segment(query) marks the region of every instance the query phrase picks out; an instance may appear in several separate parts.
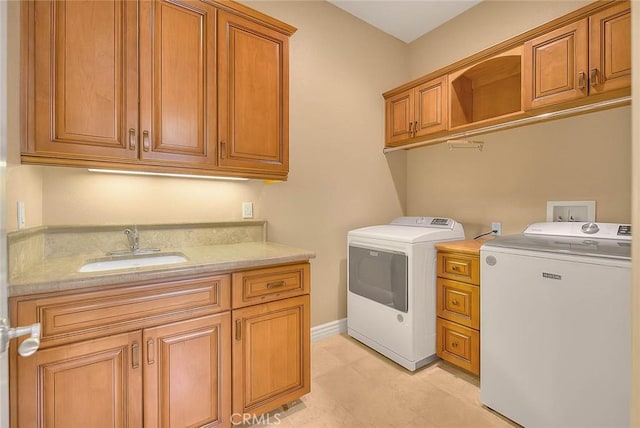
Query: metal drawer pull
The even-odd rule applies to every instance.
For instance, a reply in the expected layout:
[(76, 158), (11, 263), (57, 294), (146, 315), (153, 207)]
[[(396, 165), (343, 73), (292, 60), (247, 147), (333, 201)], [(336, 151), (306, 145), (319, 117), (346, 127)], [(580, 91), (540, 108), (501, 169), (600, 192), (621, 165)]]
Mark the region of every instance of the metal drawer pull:
[(273, 282), (267, 283), (267, 288), (270, 289), (282, 287), (286, 285), (286, 282), (284, 281), (279, 281), (277, 282)]
[(592, 68), (590, 71), (590, 85), (591, 87), (595, 87), (598, 83), (598, 75), (597, 68)]
[(458, 347), (458, 343), (456, 342), (452, 342), (452, 346), (453, 348), (457, 348)]
[(139, 367), (139, 344), (136, 342), (134, 342), (131, 347), (132, 353), (132, 368), (135, 369)]
[(413, 126), (414, 122), (410, 122), (409, 127), (409, 133), (412, 138), (413, 135)]
[(129, 149), (131, 150), (135, 150), (136, 148), (136, 131), (134, 128), (130, 128), (132, 129), (129, 129)]
[(147, 362), (150, 366), (150, 364), (154, 364), (154, 340), (152, 339), (148, 339), (147, 342)]
[(453, 305), (458, 306), (459, 302), (458, 301), (454, 299), (452, 302)]
[(242, 326), (242, 321), (241, 319), (237, 319), (236, 322), (236, 326), (235, 339), (238, 341), (240, 341), (242, 336), (242, 330), (241, 332)]
[(584, 89), (585, 87), (585, 73), (581, 71), (581, 72), (578, 73), (578, 89)]
[(149, 131), (145, 131), (147, 130), (143, 131), (143, 150), (146, 152), (150, 150), (150, 136)]

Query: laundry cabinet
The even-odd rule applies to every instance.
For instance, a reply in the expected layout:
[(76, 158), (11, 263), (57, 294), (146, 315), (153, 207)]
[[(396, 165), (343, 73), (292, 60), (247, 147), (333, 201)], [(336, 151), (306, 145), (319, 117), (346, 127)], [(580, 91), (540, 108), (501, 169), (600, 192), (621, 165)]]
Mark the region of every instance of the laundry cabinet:
[(12, 299), (11, 310), (20, 324), (41, 322), (41, 349), (29, 358), (20, 358), (12, 351), (11, 377), (12, 409), (11, 426), (23, 428), (42, 426), (143, 427), (230, 426), (231, 405), (230, 316), (229, 308), (230, 280), (229, 275), (214, 276), (119, 287), (99, 291), (55, 293)]
[(22, 83), (24, 136), (22, 146), (22, 163), (176, 173), (286, 179), (288, 171), (288, 41), (295, 28), (232, 1), (179, 0), (156, 0), (134, 1), (35, 0), (23, 2), (23, 56)]
[(232, 349), (233, 371), (233, 414), (260, 414), (291, 402), (310, 391), (310, 263), (301, 263), (232, 273), (232, 309), (233, 327)]
[(631, 84), (631, 20), (630, 5), (628, 1), (613, 2), (611, 7), (600, 10), (585, 18), (548, 32), (524, 43), (523, 70), (523, 109), (527, 110), (621, 89), (628, 89)]
[(436, 310), (436, 353), (439, 357), (476, 375), (480, 374), (480, 286), (479, 253), (482, 242), (472, 240), (447, 242), (435, 244), (437, 249)]

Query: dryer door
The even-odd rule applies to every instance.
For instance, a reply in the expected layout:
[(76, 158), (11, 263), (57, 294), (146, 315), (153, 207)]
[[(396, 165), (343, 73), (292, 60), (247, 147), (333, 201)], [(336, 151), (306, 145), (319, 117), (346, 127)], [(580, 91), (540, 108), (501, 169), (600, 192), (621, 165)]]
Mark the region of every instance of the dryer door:
[(348, 281), (348, 288), (353, 293), (406, 313), (408, 309), (408, 278), (407, 274), (408, 266), (408, 255), (402, 252), (372, 248), (368, 248), (361, 246), (349, 245), (348, 264), (349, 268)]

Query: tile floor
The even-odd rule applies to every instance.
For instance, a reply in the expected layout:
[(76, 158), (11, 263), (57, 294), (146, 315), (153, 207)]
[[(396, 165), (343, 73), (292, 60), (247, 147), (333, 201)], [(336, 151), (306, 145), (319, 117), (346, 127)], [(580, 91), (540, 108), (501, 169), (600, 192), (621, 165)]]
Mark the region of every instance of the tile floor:
[(479, 379), (443, 361), (437, 362), (412, 373), (344, 334), (327, 338), (312, 344), (312, 392), (303, 397), (286, 411), (279, 409), (248, 426), (277, 426), (285, 428), (451, 428), (518, 427), (515, 424), (482, 406), (479, 399)]

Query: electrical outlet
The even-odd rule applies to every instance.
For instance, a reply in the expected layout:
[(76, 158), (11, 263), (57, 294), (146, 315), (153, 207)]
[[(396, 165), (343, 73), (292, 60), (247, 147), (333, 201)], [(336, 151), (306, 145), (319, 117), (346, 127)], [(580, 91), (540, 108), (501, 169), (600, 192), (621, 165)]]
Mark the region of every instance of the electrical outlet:
[(494, 235), (501, 235), (501, 223), (499, 222), (492, 222), (491, 227)]
[(243, 202), (242, 205), (242, 218), (247, 219), (253, 218), (253, 203), (251, 202)]

